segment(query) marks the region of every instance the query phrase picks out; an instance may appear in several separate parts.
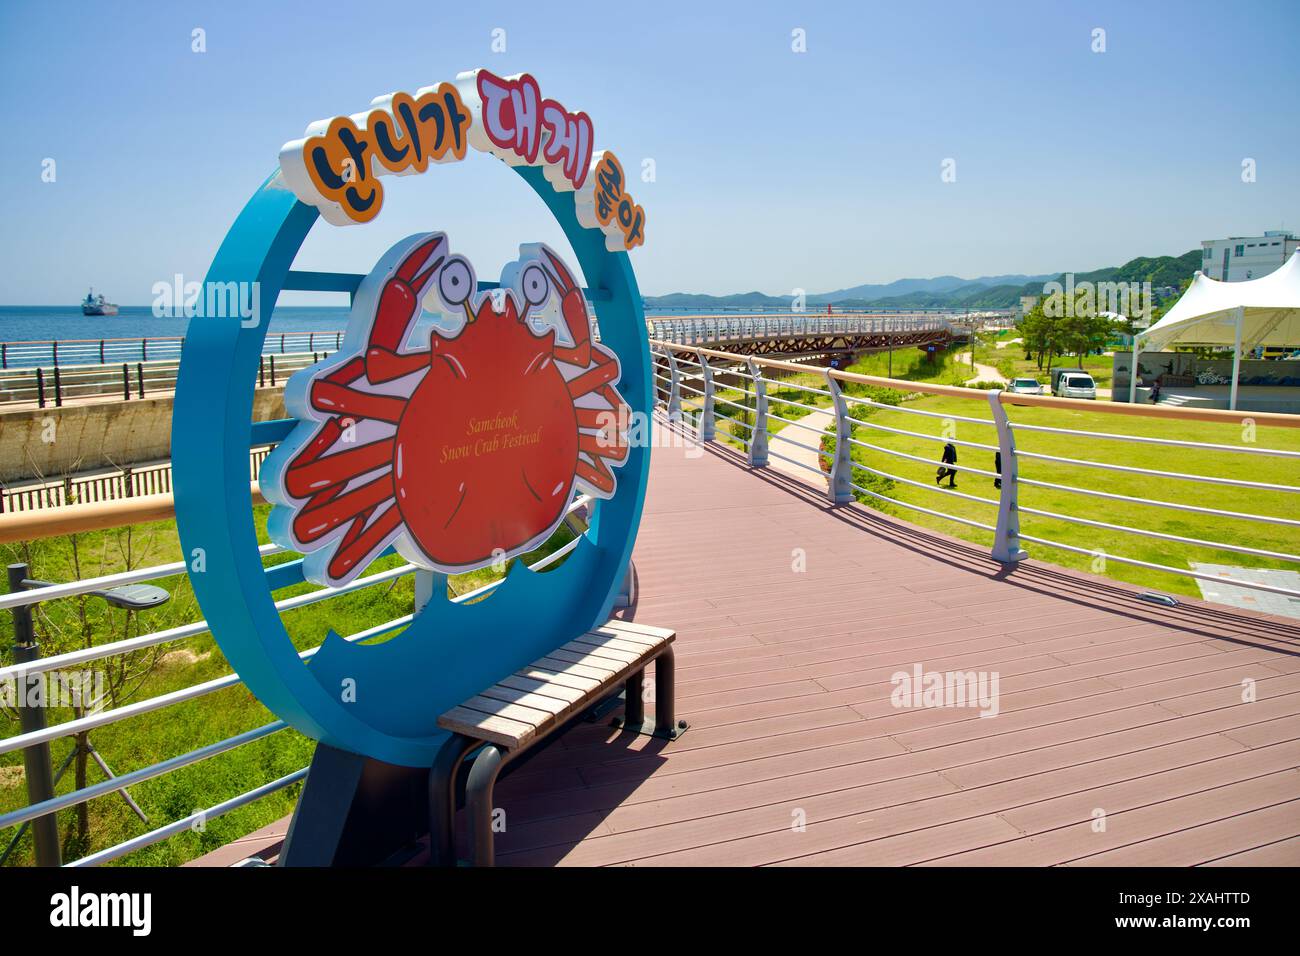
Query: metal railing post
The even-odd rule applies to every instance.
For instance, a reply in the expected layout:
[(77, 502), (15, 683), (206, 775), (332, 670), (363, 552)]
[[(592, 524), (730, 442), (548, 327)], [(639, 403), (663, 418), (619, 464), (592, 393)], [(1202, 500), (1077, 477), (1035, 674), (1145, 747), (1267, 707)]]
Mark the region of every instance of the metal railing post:
[(1005, 564), (1012, 564), (1028, 558), (1028, 553), (1020, 547), (1018, 500), (1018, 466), (1014, 437), (1006, 411), (1000, 401), (1002, 390), (990, 390), (988, 396), (993, 421), (997, 430), (1000, 461), (1000, 491), (998, 513), (992, 552), (993, 559)]
[(667, 354), (670, 376), (670, 387), (667, 408), (669, 422), (679, 422), (681, 418), (680, 374), (673, 350), (669, 349)]
[(749, 448), (749, 464), (755, 467), (766, 467), (768, 463), (768, 401), (766, 391), (766, 382), (763, 378), (761, 369), (753, 359), (748, 359), (747, 364), (754, 385), (755, 401), (755, 418)]
[(714, 441), (716, 436), (715, 405), (715, 389), (712, 370), (703, 352), (696, 352), (702, 370), (704, 386), (703, 406), (698, 429), (698, 436), (701, 441)]
[[(49, 743), (43, 743), (24, 748), (24, 764), (29, 806), (42, 803), (55, 797)], [(56, 814), (52, 813), (32, 820), (36, 863), (42, 867), (59, 867), (61, 863)], [(14, 627), (14, 662), (20, 665), (40, 659), (40, 649), (35, 639), (31, 604), (11, 608)], [(43, 707), (26, 706), (30, 681), (44, 680), (43, 674), (22, 677), (19, 683), (20, 702), (18, 708), (21, 730), (24, 734), (45, 729), (46, 719)], [(25, 590), (23, 582), (29, 577), (28, 564), (16, 563), (7, 567), (8, 584), (10, 593)]]
[(844, 504), (853, 500), (851, 481), (852, 462), (851, 457), (851, 427), (847, 406), (838, 383), (827, 369), (826, 378), (833, 400), (836, 426), (836, 441), (835, 456), (832, 462), (828, 482), (828, 497), (834, 504)]

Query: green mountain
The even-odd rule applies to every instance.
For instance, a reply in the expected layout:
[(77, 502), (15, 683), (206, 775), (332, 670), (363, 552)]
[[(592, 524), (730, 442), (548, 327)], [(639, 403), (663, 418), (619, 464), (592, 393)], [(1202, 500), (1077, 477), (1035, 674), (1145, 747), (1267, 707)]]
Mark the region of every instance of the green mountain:
[[(852, 298), (841, 298), (839, 292), (808, 296), (809, 305), (823, 304), (833, 295), (836, 309), (907, 309), (914, 308), (968, 310), (1008, 309), (1018, 306), (1022, 296), (1042, 295), (1044, 283), (1054, 278), (1049, 275), (1032, 278), (1022, 284), (1014, 282), (1022, 276), (1001, 276), (965, 281), (948, 275), (929, 280), (907, 279), (885, 285), (861, 286), (841, 291), (860, 293)], [(1197, 249), (1180, 256), (1138, 257), (1122, 265), (1074, 274), (1074, 282), (1150, 282), (1153, 288), (1168, 286), (1177, 288), (1201, 266), (1201, 250)], [(724, 296), (701, 295), (682, 293), (645, 297), (646, 308), (721, 309), (788, 309), (790, 297), (770, 296), (757, 292)], [(872, 293), (900, 288), (911, 289), (904, 294), (878, 296)], [(1054, 280), (1064, 284), (1066, 274), (1060, 273)]]

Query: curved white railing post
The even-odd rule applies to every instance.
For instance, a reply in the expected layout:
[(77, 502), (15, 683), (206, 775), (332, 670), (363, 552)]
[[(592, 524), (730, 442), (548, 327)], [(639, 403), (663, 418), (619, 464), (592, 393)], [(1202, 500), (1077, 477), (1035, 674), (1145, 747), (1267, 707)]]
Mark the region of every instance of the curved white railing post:
[(667, 356), (669, 365), (670, 379), (670, 388), (667, 409), (669, 422), (679, 422), (681, 418), (681, 399), (680, 372), (673, 350), (668, 350)]
[(752, 358), (747, 363), (749, 373), (754, 385), (755, 405), (755, 416), (749, 448), (749, 464), (755, 467), (766, 467), (768, 463), (768, 401), (766, 391), (766, 382), (758, 365)]
[(712, 441), (716, 438), (715, 415), (715, 389), (712, 370), (703, 351), (697, 351), (697, 356), (702, 372), (704, 388), (703, 405), (698, 430), (698, 437), (700, 441)]
[(829, 390), (832, 396), (836, 423), (836, 443), (835, 456), (831, 466), (828, 485), (828, 497), (833, 503), (844, 504), (853, 500), (852, 488), (851, 429), (847, 405), (843, 398), (839, 384), (830, 374), (828, 369), (826, 376)]
[(992, 553), (993, 559), (1009, 565), (1025, 559), (1029, 555), (1020, 547), (1020, 537), (1018, 499), (1018, 467), (1014, 437), (1005, 409), (1000, 401), (1002, 390), (990, 390), (988, 396), (993, 421), (996, 427), (1000, 459), (1000, 495)]

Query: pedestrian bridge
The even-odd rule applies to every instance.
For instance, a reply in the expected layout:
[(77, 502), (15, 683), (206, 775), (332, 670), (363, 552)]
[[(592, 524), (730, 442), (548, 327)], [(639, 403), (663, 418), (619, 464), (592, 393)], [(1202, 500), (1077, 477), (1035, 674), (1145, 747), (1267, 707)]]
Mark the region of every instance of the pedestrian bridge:
[[(579, 726), (498, 786), (497, 803), (510, 823), (497, 841), (499, 862), (519, 865), (1032, 864), (1300, 864), (1300, 628), (1298, 621), (1180, 597), (1175, 605), (1147, 601), (1144, 589), (1050, 564), (1054, 552), (1089, 550), (1019, 526), (1045, 515), (1017, 497), (1052, 456), (1017, 448), (1016, 439), (1043, 429), (1083, 441), (1138, 442), (1254, 460), (1300, 457), (1292, 451), (1126, 434), (1133, 416), (1214, 422), (1240, 421), (1228, 413), (1113, 406), (1115, 431), (1086, 433), (1070, 426), (1076, 402), (871, 379), (821, 368), (799, 401), (774, 388), (809, 367), (659, 341), (659, 413), (648, 496), (634, 556), (636, 599), (620, 615), (677, 630), (677, 711), (693, 728), (677, 742), (620, 736), (599, 720)], [(884, 464), (891, 456), (933, 467), (939, 456), (897, 452), (854, 435), (908, 433), (942, 444), (953, 413), (887, 406), (917, 419), (911, 430), (872, 422), (872, 406), (888, 407), (850, 386), (881, 383), (917, 394), (966, 399), (964, 421), (995, 432), (996, 443), (962, 439), (962, 453), (1001, 454), (1000, 472), (960, 463), (960, 474), (1002, 484), (990, 498), (910, 480)], [(206, 761), (289, 728), (277, 720), (102, 781), (0, 815), (8, 829)], [(214, 790), (214, 804), (72, 862), (104, 864), (301, 782), (306, 768), (238, 794)], [(0, 741), (1, 754), (162, 710), (239, 684), (235, 675)], [(1249, 512), (1234, 497), (1267, 489), (1284, 497), (1297, 488), (1207, 472), (1158, 472), (1202, 484), (1208, 493), (1193, 506), (1151, 498), (1149, 505), (1295, 527), (1297, 520)], [(205, 629), (200, 623), (25, 665), (45, 672), (152, 646), (177, 645)], [(181, 575), (181, 565), (0, 596), (0, 609), (61, 599), (113, 584)], [(1144, 533), (1108, 520), (1096, 503), (1122, 497), (1086, 477), (1077, 485), (1079, 510), (1053, 514), (1111, 537)], [(226, 866), (254, 857), (274, 862), (288, 822), (284, 818), (198, 860)], [(963, 524), (984, 536), (978, 544), (930, 530), (862, 504), (859, 496)], [(415, 570), (408, 565), (277, 602), (283, 611), (390, 581)], [(970, 698), (926, 697), (927, 674), (969, 682)], [(799, 405), (831, 416), (837, 443), (827, 449), (820, 428), (800, 430)], [(1059, 425), (1011, 420), (1011, 403), (1059, 410)], [(923, 506), (866, 479), (874, 473), (934, 494)], [(1196, 577), (1199, 572), (1125, 555), (1117, 543), (1112, 561)], [(1079, 458), (1080, 475), (1123, 473), (1126, 466)], [(1227, 541), (1220, 546), (1257, 557), (1297, 558)], [(1204, 539), (1161, 532), (1165, 545), (1204, 546)], [(1257, 594), (1290, 601), (1300, 594), (1264, 583)], [(410, 616), (350, 636), (360, 640), (401, 627)], [(968, 518), (956, 505), (977, 498), (988, 517)], [(1292, 428), (1285, 416), (1255, 416), (1260, 427)], [(878, 457), (854, 458), (858, 446)]]
[(949, 316), (923, 313), (810, 315), (803, 312), (782, 315), (689, 316), (648, 320), (651, 338), (677, 345), (703, 345), (746, 356), (779, 355), (791, 356), (840, 355), (899, 348), (933, 346), (941, 349), (957, 338), (968, 337), (968, 331), (955, 325)]

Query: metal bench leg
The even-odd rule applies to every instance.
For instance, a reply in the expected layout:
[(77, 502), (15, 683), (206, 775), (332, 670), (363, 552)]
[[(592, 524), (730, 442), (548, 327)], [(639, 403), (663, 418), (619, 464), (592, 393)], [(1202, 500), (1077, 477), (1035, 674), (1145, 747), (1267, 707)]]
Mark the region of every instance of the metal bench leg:
[(452, 734), (439, 750), (430, 771), (429, 788), (430, 866), (455, 866), (457, 862), (454, 841), (454, 821), (456, 809), (456, 782), (459, 769), (466, 755), (479, 741), (457, 734)]
[(644, 722), (644, 669), (640, 669), (626, 679), (624, 686), (624, 725), (631, 728), (640, 728)]
[(625, 714), (613, 720), (613, 725), (626, 731), (671, 740), (678, 739), (688, 728), (687, 722), (675, 720), (675, 663), (673, 650), (670, 646), (654, 659), (655, 667), (655, 720), (651, 722), (645, 719), (644, 704), (644, 669), (629, 676), (625, 682)]
[(494, 785), (504, 759), (499, 747), (487, 743), (472, 762), (466, 787), (466, 805), (470, 818), (471, 862), (475, 867), (490, 867), (494, 865), (493, 802)]
[(673, 647), (669, 647), (655, 659), (655, 735), (671, 740), (676, 739), (688, 728), (684, 720), (679, 723), (675, 718), (675, 660)]

